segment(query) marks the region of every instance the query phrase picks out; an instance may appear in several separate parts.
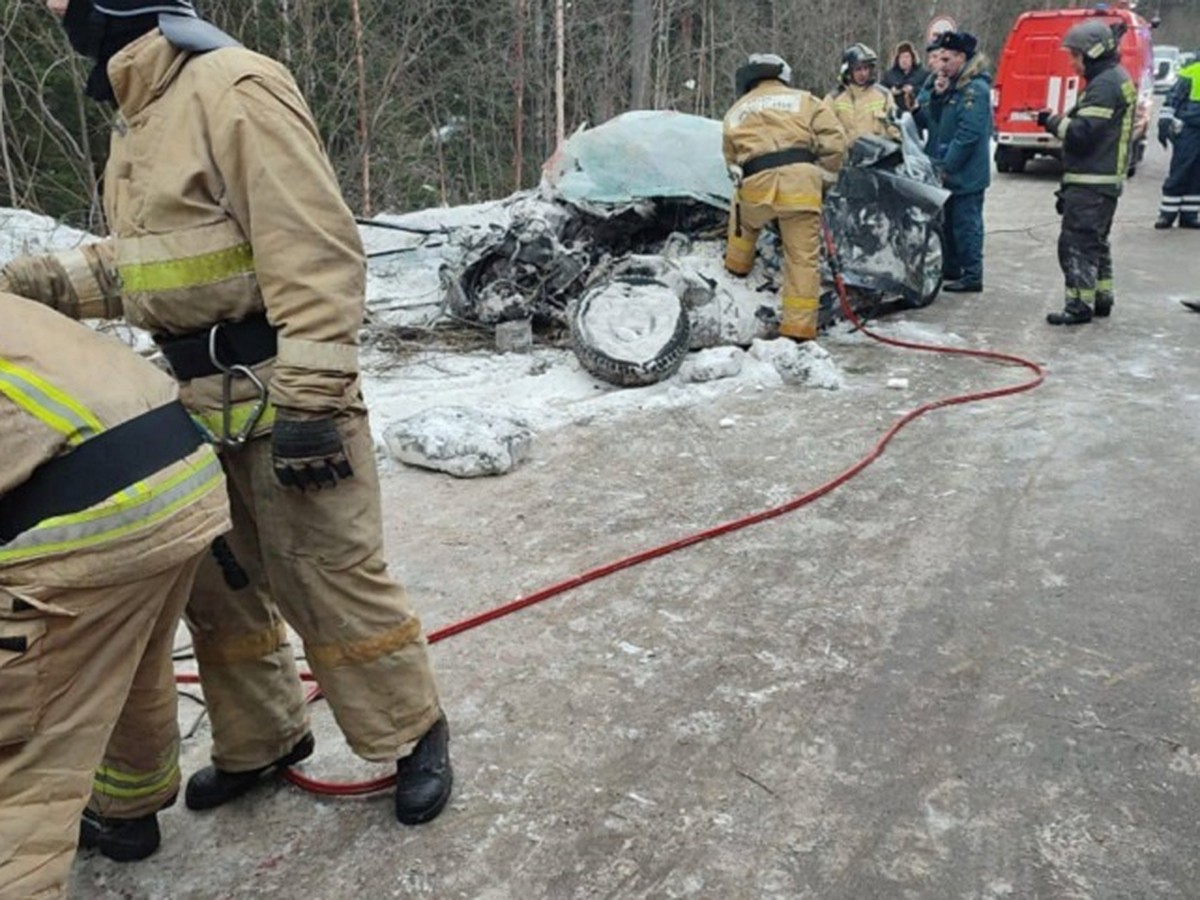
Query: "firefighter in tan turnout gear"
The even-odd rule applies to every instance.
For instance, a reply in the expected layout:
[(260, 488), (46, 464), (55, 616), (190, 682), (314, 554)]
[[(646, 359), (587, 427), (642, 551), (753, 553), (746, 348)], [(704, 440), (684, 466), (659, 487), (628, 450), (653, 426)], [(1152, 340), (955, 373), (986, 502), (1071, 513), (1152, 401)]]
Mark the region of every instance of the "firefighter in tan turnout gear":
[(738, 98), (723, 120), (723, 152), (736, 186), (729, 222), (725, 266), (732, 273), (745, 276), (752, 270), (759, 231), (773, 220), (777, 220), (784, 252), (780, 334), (797, 339), (814, 339), (817, 335), (819, 294), (819, 220), (826, 175), (832, 176), (841, 165), (846, 140), (835, 116), (821, 99), (791, 86), (791, 69), (784, 60), (774, 54), (754, 54), (735, 73)]
[[(263, 773), (309, 756), (314, 745), (285, 622), (302, 637), (306, 657), (351, 748), (364, 759), (397, 763), (396, 817), (408, 825), (439, 815), (452, 792), (448, 726), (442, 713), (420, 623), (383, 558), (380, 498), (373, 444), (359, 382), (357, 338), (365, 310), (365, 261), (361, 242), (308, 109), (291, 75), (279, 64), (244, 48), (196, 15), (190, 0), (72, 0), (47, 0), (52, 11), (60, 11), (72, 47), (96, 61), (87, 92), (118, 107), (105, 176), (105, 210), (112, 237), (69, 256), (17, 259), (4, 270), (14, 290), (73, 315), (118, 315), (152, 333), (180, 384), (180, 399), (217, 445), (228, 480), (234, 525), (228, 541), (249, 582), (235, 590), (212, 560), (203, 563), (186, 613), (213, 728), (212, 765), (192, 775), (184, 798), (190, 809), (213, 808), (246, 792)], [(82, 294), (100, 294), (102, 301), (86, 304)]]
[(83, 845), (117, 822), (123, 839), (107, 843), (107, 853), (123, 859), (132, 847), (158, 847), (157, 811), (173, 802), (181, 782), (172, 651), (174, 636), (202, 556), (230, 523), (224, 479), (217, 458), (177, 399), (175, 382), (122, 344), (27, 300), (0, 292), (0, 560), (0, 899), (62, 898), (84, 817)]
[(896, 104), (892, 92), (877, 82), (878, 57), (872, 48), (857, 42), (843, 52), (840, 74), (841, 87), (828, 95), (825, 100), (833, 110), (846, 134), (847, 148), (862, 136), (871, 135), (898, 140), (900, 136), (899, 127), (895, 124)]

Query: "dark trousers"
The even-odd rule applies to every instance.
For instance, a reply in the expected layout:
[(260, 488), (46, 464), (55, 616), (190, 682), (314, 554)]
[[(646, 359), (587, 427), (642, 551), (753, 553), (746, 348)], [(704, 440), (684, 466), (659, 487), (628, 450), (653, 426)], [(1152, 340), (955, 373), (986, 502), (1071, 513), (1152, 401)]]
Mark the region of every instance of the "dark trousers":
[(1067, 302), (1079, 301), (1091, 306), (1098, 295), (1111, 300), (1113, 293), (1113, 273), (1109, 236), (1117, 204), (1117, 197), (1085, 186), (1069, 185), (1062, 189), (1062, 220), (1058, 248), (1059, 262), (1064, 276)]
[(1200, 218), (1200, 126), (1189, 125), (1172, 141), (1172, 153), (1168, 175), (1163, 184), (1160, 213), (1173, 220), (1179, 215), (1184, 222), (1196, 223)]
[(944, 208), (943, 276), (948, 280), (959, 280), (973, 284), (983, 284), (983, 272), (984, 224), (983, 219), (984, 191), (952, 194)]

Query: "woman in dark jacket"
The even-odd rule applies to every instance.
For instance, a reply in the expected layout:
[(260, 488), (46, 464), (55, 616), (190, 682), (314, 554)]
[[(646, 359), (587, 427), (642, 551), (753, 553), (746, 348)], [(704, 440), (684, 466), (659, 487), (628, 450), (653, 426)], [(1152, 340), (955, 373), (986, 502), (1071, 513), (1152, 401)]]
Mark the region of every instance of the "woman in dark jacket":
[(902, 109), (909, 110), (913, 108), (917, 93), (923, 85), (928, 73), (920, 64), (914, 46), (908, 42), (901, 42), (896, 48), (892, 65), (881, 78), (881, 83), (892, 91), (898, 106)]

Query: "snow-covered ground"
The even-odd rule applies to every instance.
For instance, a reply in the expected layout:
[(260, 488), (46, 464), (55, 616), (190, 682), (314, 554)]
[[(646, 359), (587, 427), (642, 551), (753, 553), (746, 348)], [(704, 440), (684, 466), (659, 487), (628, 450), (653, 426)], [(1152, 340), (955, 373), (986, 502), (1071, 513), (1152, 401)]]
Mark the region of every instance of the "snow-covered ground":
[[(634, 412), (672, 409), (703, 404), (723, 395), (781, 389), (787, 384), (837, 390), (846, 383), (836, 361), (837, 344), (862, 340), (843, 324), (835, 327), (818, 346), (798, 347), (787, 340), (755, 341), (751, 348), (723, 347), (692, 353), (680, 372), (655, 385), (624, 389), (599, 381), (583, 370), (571, 350), (540, 346), (527, 353), (432, 350), (395, 354), (370, 345), (363, 353), (363, 384), (379, 443), (391, 427), (422, 412), (451, 407), (510, 419), (534, 434), (568, 424), (619, 418)], [(456, 245), (449, 237), (462, 230), (505, 226), (511, 206), (497, 202), (450, 209), (431, 209), (400, 216), (380, 216), (386, 223), (436, 232), (428, 236), (364, 225), (361, 229), (368, 253), (408, 246), (416, 250), (374, 259), (369, 268), (369, 309), (380, 328), (401, 321), (415, 324), (434, 321), (442, 304), (437, 270)], [(27, 212), (0, 209), (0, 264), (22, 253), (63, 249), (91, 239), (90, 235)], [(907, 331), (899, 321), (881, 330), (912, 340), (944, 340), (945, 335)], [(762, 303), (762, 294), (730, 277), (726, 290), (745, 292), (745, 303)], [(701, 247), (694, 256), (715, 275), (720, 262)], [(150, 344), (125, 326), (115, 333), (144, 350)], [(426, 427), (435, 427), (438, 417), (426, 417)]]

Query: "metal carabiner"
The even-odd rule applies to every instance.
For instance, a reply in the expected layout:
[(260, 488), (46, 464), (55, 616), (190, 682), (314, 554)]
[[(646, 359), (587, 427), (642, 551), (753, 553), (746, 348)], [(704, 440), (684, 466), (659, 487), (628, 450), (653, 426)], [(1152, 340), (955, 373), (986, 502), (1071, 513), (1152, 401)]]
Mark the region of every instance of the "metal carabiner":
[[(227, 448), (237, 448), (244, 444), (261, 418), (268, 401), (268, 392), (263, 382), (248, 366), (241, 364), (227, 365), (220, 360), (217, 348), (218, 334), (224, 323), (216, 323), (209, 331), (209, 353), (211, 362), (222, 373), (222, 433), (218, 438), (218, 443)], [(246, 420), (236, 433), (231, 433), (232, 423), (232, 385), (236, 376), (248, 379), (254, 387), (258, 395), (257, 401)]]

